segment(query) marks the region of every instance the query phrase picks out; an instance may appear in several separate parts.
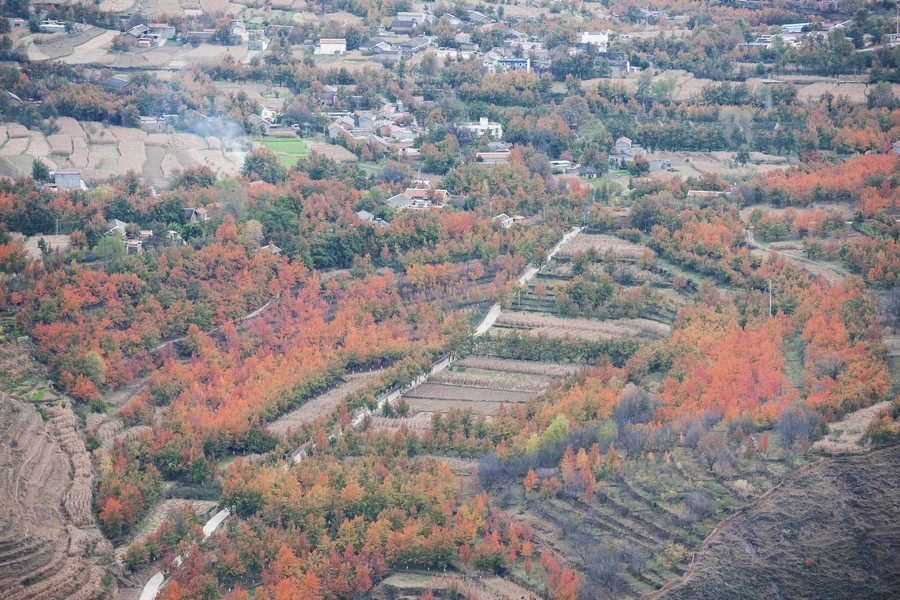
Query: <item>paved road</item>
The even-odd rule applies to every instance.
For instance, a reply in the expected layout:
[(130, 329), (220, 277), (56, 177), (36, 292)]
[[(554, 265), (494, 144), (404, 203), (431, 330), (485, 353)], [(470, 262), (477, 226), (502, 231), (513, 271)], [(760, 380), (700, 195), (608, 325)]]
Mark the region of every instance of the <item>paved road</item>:
[[(147, 583), (142, 590), (139, 600), (154, 600), (165, 582), (165, 574), (161, 571), (155, 574)], [(230, 514), (229, 509), (223, 509), (216, 513), (203, 527), (203, 531), (204, 539), (208, 538), (221, 524)], [(175, 559), (176, 566), (182, 564), (181, 556)]]
[[(161, 572), (157, 572), (148, 582), (142, 590), (139, 600), (154, 600), (165, 582), (165, 575)], [(229, 509), (224, 509), (215, 514), (203, 527), (204, 539), (212, 534), (230, 514)], [(483, 321), (476, 330), (475, 335), (480, 335), (487, 331), (496, 321), (501, 313), (500, 304), (495, 304), (491, 308)], [(547, 256), (548, 261), (553, 258), (560, 248), (569, 242), (582, 231), (580, 227), (575, 227), (564, 235)], [(519, 284), (524, 285), (538, 274), (539, 269), (530, 266), (519, 279)], [(452, 358), (448, 357), (432, 367), (430, 375), (443, 371), (453, 363)], [(380, 401), (377, 411), (384, 403), (391, 402), (400, 396), (402, 392), (398, 390)], [(293, 462), (299, 463), (305, 454), (306, 444), (296, 451), (292, 458)], [(357, 426), (369, 413), (367, 409), (358, 413), (352, 422), (353, 426)], [(259, 309), (248, 315), (244, 320), (252, 318), (258, 315), (277, 299), (276, 297)], [(419, 381), (413, 382), (411, 388), (426, 380), (428, 376), (422, 376)]]
[[(482, 322), (476, 329), (475, 336), (480, 336), (487, 332), (494, 324), (501, 314), (502, 310), (499, 304), (494, 304), (488, 312), (485, 318)], [(564, 235), (562, 239), (556, 244), (547, 257), (547, 261), (551, 260), (564, 245), (568, 243), (583, 230), (579, 227), (575, 227)], [(520, 285), (524, 285), (539, 273), (539, 269), (535, 267), (528, 267), (518, 280)]]

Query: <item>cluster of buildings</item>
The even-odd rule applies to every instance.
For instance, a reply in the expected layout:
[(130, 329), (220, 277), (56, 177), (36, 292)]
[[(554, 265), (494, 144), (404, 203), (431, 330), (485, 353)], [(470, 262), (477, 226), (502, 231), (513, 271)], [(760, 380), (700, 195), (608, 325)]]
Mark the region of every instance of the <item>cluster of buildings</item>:
[[(439, 60), (480, 58), (485, 72), (497, 73), (519, 71), (545, 71), (551, 68), (551, 58), (541, 39), (531, 37), (510, 26), (525, 17), (516, 17), (500, 22), (476, 10), (469, 10), (462, 18), (448, 13), (438, 18), (424, 12), (400, 12), (373, 37), (361, 44), (359, 49), (362, 54), (384, 64), (394, 64), (431, 51)], [(602, 54), (609, 51), (609, 31), (601, 32), (583, 32), (573, 52), (583, 52), (593, 45), (602, 58), (622, 60), (625, 56), (611, 58)], [(340, 55), (347, 52), (347, 40), (340, 38), (319, 39), (312, 49), (315, 55)], [(501, 32), (503, 44), (485, 51), (476, 41), (489, 37), (496, 39), (495, 31)], [(434, 32), (439, 29), (453, 32), (452, 42), (446, 36), (426, 35), (427, 31)]]
[(434, 188), (433, 186), (428, 185), (426, 186), (406, 189), (403, 193), (399, 194), (387, 199), (385, 203), (392, 208), (396, 210), (425, 210), (433, 207), (438, 208), (443, 206), (449, 202), (450, 198), (450, 194), (447, 190)]
[(343, 139), (365, 143), (376, 153), (388, 154), (395, 153), (398, 157), (412, 160), (418, 157), (418, 151), (413, 147), (417, 136), (427, 133), (426, 129), (418, 124), (414, 115), (408, 111), (402, 102), (384, 104), (379, 110), (361, 110), (353, 112), (331, 113), (334, 120), (326, 126), (327, 136), (332, 140), (339, 141)]
[(653, 156), (639, 145), (633, 144), (632, 140), (623, 136), (616, 140), (614, 149), (614, 153), (610, 154), (608, 158), (610, 169), (627, 169), (637, 156), (642, 156), (648, 160), (651, 171), (658, 170), (669, 170), (673, 168), (670, 160), (653, 158)]
[(854, 24), (852, 20), (831, 24), (827, 24), (807, 22), (785, 24), (780, 26), (780, 32), (772, 34), (759, 35), (754, 41), (736, 44), (738, 50), (751, 50), (757, 48), (769, 49), (775, 42), (778, 37), (785, 46), (799, 47), (805, 37), (810, 36), (819, 37), (827, 35), (835, 30), (852, 28)]
[[(233, 20), (218, 29), (209, 28), (190, 30), (186, 32), (180, 38), (184, 43), (198, 44), (218, 42), (230, 45), (248, 45), (248, 50), (266, 50), (270, 41), (270, 29), (277, 26), (270, 26), (265, 29), (250, 29), (243, 20)], [(141, 48), (147, 48), (163, 46), (168, 40), (178, 39), (179, 35), (175, 27), (167, 23), (143, 23), (133, 26), (122, 32), (120, 40), (126, 46)]]
[(166, 23), (152, 23), (150, 24), (139, 24), (127, 30), (122, 36), (123, 41), (129, 45), (133, 44), (139, 47), (156, 47), (164, 45), (166, 41), (176, 37), (176, 31), (175, 27)]

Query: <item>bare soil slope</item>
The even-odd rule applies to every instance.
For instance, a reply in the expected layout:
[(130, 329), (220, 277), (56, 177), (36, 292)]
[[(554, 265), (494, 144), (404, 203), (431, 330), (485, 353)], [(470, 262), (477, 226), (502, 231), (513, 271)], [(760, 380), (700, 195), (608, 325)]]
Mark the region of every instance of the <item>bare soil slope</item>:
[(707, 598), (751, 599), (766, 598), (813, 599), (886, 599), (900, 597), (900, 562), (896, 559), (900, 544), (900, 445), (864, 455), (823, 459), (793, 474), (781, 485), (759, 499), (752, 507), (721, 524), (706, 541), (683, 579), (653, 594), (652, 598), (669, 600)]
[(96, 528), (90, 506), (92, 478), (88, 456), (74, 428), (75, 417), (68, 408), (47, 409), (49, 422), (44, 422), (32, 405), (0, 393), (0, 598), (7, 600), (48, 600), (62, 598), (69, 600), (84, 600), (108, 596), (103, 581), (106, 570), (95, 563), (112, 549)]

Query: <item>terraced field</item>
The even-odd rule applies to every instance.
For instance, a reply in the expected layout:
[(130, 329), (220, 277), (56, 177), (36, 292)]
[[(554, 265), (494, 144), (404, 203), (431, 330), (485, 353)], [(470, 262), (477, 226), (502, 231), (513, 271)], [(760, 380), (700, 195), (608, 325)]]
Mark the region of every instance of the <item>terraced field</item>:
[(401, 417), (374, 417), (371, 424), (373, 428), (392, 431), (405, 427), (421, 434), (430, 426), (432, 414), (452, 409), (467, 410), (488, 416), (496, 414), (501, 406), (522, 403), (534, 397), (547, 389), (553, 379), (571, 374), (576, 370), (576, 366), (544, 362), (509, 360), (478, 356), (471, 356), (454, 363), (449, 369), (431, 375), (427, 381), (402, 394), (402, 400), (410, 409), (410, 415)]
[(104, 597), (103, 577), (107, 571), (95, 563), (112, 548), (96, 528), (90, 504), (91, 469), (88, 457), (80, 438), (72, 427), (74, 417), (69, 409), (53, 408), (52, 424), (46, 424), (32, 406), (3, 394), (0, 398), (0, 473), (4, 474), (0, 492), (0, 596), (6, 600), (50, 600), (58, 598), (81, 600)]
[(570, 336), (587, 340), (632, 338), (654, 340), (666, 337), (671, 329), (668, 325), (647, 319), (628, 319), (600, 320), (576, 318), (566, 318), (522, 312), (506, 311), (498, 318), (496, 334), (508, 329), (526, 332), (530, 335), (542, 335), (549, 338), (556, 338)]
[(822, 598), (844, 599), (863, 598), (879, 599), (896, 598), (900, 586), (900, 565), (897, 561), (896, 549), (900, 543), (897, 509), (900, 504), (900, 490), (896, 479), (900, 448), (895, 446), (863, 455), (824, 459), (794, 473), (783, 484), (742, 513), (722, 524), (700, 549), (688, 575), (652, 597), (669, 600), (709, 597), (747, 598), (777, 597), (805, 599)]
[(521, 403), (533, 397), (538, 392), (517, 390), (507, 390), (459, 385), (430, 383), (420, 385), (406, 393), (404, 397), (414, 413), (428, 413), (441, 412), (454, 408), (461, 410), (471, 409), (476, 412), (488, 415), (496, 414), (501, 405)]
[(669, 454), (629, 458), (618, 473), (601, 481), (592, 497), (586, 501), (580, 489), (567, 487), (556, 497), (523, 497), (520, 484), (505, 498), (517, 505), (524, 504), (525, 511), (515, 515), (532, 525), (536, 542), (564, 556), (577, 558), (572, 564), (582, 572), (586, 597), (631, 597), (654, 591), (684, 573), (690, 564), (692, 554), (721, 520), (736, 510), (750, 505), (754, 498), (775, 486), (789, 469), (786, 463), (757, 455), (752, 459), (738, 458), (728, 470), (713, 472), (699, 463), (690, 448), (678, 446)]

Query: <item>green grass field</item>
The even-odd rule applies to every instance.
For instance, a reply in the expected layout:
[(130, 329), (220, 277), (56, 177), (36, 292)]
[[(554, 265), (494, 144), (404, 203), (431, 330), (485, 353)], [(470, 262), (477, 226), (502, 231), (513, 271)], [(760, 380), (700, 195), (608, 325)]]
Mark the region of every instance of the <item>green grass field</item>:
[(291, 167), (296, 163), (298, 159), (306, 157), (309, 153), (309, 149), (302, 139), (281, 138), (266, 138), (262, 140), (266, 147), (277, 155), (282, 165)]

